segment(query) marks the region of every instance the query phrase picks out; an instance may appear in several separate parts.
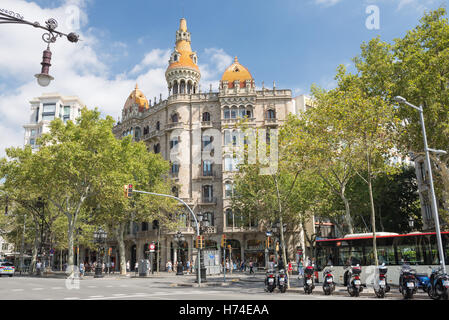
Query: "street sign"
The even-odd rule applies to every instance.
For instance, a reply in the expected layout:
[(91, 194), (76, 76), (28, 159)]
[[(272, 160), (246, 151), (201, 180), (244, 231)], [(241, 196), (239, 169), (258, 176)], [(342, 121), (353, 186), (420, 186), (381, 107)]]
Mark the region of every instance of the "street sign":
[(149, 246), (150, 253), (151, 252), (155, 252), (155, 244), (151, 243)]

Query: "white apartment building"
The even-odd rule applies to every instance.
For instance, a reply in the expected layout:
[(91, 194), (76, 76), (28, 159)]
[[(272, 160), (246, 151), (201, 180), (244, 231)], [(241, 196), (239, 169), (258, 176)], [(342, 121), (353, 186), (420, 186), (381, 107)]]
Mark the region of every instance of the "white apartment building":
[(82, 101), (76, 96), (64, 96), (58, 93), (45, 93), (38, 97), (35, 98), (30, 101), (31, 111), (29, 122), (23, 126), (25, 130), (24, 141), (24, 145), (31, 145), (33, 149), (39, 148), (35, 140), (44, 133), (49, 132), (49, 123), (56, 118), (59, 118), (65, 122), (69, 120), (75, 121), (76, 118), (80, 116), (81, 109), (84, 105)]

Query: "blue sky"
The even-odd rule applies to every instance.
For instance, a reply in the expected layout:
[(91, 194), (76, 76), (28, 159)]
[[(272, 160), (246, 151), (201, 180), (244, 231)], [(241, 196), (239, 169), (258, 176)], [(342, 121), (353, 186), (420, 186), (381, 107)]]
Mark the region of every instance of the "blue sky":
[[(29, 121), (29, 100), (45, 92), (59, 92), (65, 95), (77, 95), (90, 107), (99, 107), (103, 113), (118, 118), (127, 96), (136, 82), (150, 100), (162, 93), (165, 98), (167, 91), (164, 75), (170, 51), (174, 48), (175, 34), (181, 17), (186, 17), (192, 37), (192, 47), (198, 54), (204, 92), (212, 84), (215, 91), (222, 73), (234, 56), (238, 56), (240, 62), (250, 70), (259, 88), (262, 82), (269, 88), (275, 80), (277, 88), (292, 89), (294, 95), (307, 94), (313, 83), (328, 89), (335, 85), (333, 78), (338, 64), (345, 64), (351, 69), (351, 59), (359, 53), (361, 43), (379, 35), (385, 42), (400, 37), (417, 25), (424, 11), (447, 5), (447, 1), (441, 0), (234, 0), (221, 1), (191, 0), (132, 0), (123, 1), (87, 0), (2, 0), (1, 6), (22, 14), (28, 20), (44, 22), (49, 17), (55, 17), (60, 24), (57, 30), (69, 32), (69, 26), (74, 26), (69, 8), (77, 8), (80, 17), (77, 31), (84, 41), (74, 45), (61, 38), (52, 47), (53, 57), (50, 72), (56, 79), (45, 90), (37, 85), (33, 76), (40, 70), (40, 62), (44, 45), (38, 32), (27, 26), (0, 26), (0, 130), (4, 133), (0, 139), (0, 154), (7, 146), (23, 144), (23, 125)], [(380, 30), (368, 30), (364, 24), (369, 15), (365, 11), (369, 5), (377, 5), (380, 15)]]
[[(325, 87), (331, 82), (338, 64), (349, 64), (352, 58), (359, 53), (360, 44), (379, 35), (383, 40), (390, 41), (397, 37), (402, 37), (406, 31), (417, 25), (424, 8), (433, 9), (441, 5), (445, 5), (447, 1), (424, 1), (396, 0), (378, 1), (348, 0), (332, 1), (320, 0), (237, 0), (217, 1), (195, 0), (191, 1), (179, 0), (156, 1), (140, 0), (114, 1), (87, 1), (86, 8), (89, 21), (83, 28), (101, 33), (103, 42), (97, 48), (115, 54), (110, 59), (112, 73), (126, 72), (142, 59), (145, 53), (155, 48), (171, 49), (174, 44), (174, 34), (180, 17), (185, 16), (192, 35), (192, 48), (198, 52), (200, 60), (206, 48), (221, 48), (229, 55), (239, 57), (240, 62), (249, 68), (259, 85), (264, 81), (266, 85), (272, 85), (272, 80), (276, 81), (278, 87), (299, 89), (303, 92), (308, 92), (312, 83), (316, 83)], [(376, 4), (380, 10), (380, 30), (369, 30), (364, 26), (368, 15), (364, 11), (369, 4)], [(60, 5), (64, 1), (38, 0), (34, 2), (44, 7), (52, 7)], [(118, 41), (127, 46), (117, 46)]]

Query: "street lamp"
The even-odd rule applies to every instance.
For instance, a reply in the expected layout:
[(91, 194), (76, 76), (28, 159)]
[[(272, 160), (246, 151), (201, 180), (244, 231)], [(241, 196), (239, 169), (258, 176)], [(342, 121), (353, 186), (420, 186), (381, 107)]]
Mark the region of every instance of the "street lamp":
[(49, 73), (49, 68), (51, 65), (51, 58), (52, 54), (50, 50), (50, 43), (54, 43), (57, 39), (58, 36), (61, 37), (65, 36), (69, 42), (75, 43), (79, 41), (79, 36), (72, 32), (68, 34), (65, 34), (56, 30), (58, 24), (56, 20), (51, 18), (44, 22), (46, 26), (42, 26), (37, 22), (32, 22), (24, 20), (23, 16), (19, 14), (9, 10), (4, 9), (0, 9), (0, 24), (21, 24), (33, 26), (33, 27), (42, 29), (48, 31), (42, 35), (42, 40), (47, 43), (47, 49), (43, 53), (43, 58), (41, 64), (42, 66), (41, 73), (35, 75), (36, 78), (39, 85), (44, 87), (48, 86), (50, 82), (54, 79)]
[(414, 219), (411, 217), (410, 216), (408, 220), (409, 226), (413, 231), (414, 223)]
[(185, 236), (179, 231), (175, 234), (174, 238), (177, 242), (178, 248), (178, 256), (177, 271), (176, 275), (183, 275), (183, 264), (181, 260), (181, 246), (184, 244), (185, 240)]
[(103, 248), (105, 240), (106, 240), (107, 234), (102, 228), (99, 228), (98, 230), (94, 232), (94, 241), (97, 245), (97, 259), (94, 278), (101, 278), (103, 277), (102, 270), (102, 266), (103, 262), (101, 256), (101, 251)]
[[(200, 213), (197, 214), (199, 223), (200, 225), (200, 235), (202, 236), (205, 232), (206, 231), (208, 226), (209, 226), (209, 221), (206, 214), (200, 212)], [(202, 252), (202, 248), (199, 247), (198, 250), (200, 262), (200, 268), (201, 269), (196, 272), (200, 272), (200, 277), (202, 282), (206, 282), (206, 268), (204, 265), (204, 258)]]
[(446, 151), (441, 150), (437, 150), (428, 148), (424, 119), (422, 106), (418, 107), (410, 103), (404, 98), (400, 96), (395, 96), (394, 100), (400, 103), (403, 103), (419, 111), (423, 135), (424, 149), (426, 156), (426, 162), (427, 168), (429, 175), (429, 181), (431, 193), (432, 205), (431, 205), (435, 223), (436, 235), (437, 239), (440, 262), (442, 266), (444, 273), (446, 273), (446, 269), (444, 255), (443, 251), (442, 242), (437, 205), (433, 182), (432, 171), (430, 161), (429, 151), (435, 152), (439, 154), (446, 154)]

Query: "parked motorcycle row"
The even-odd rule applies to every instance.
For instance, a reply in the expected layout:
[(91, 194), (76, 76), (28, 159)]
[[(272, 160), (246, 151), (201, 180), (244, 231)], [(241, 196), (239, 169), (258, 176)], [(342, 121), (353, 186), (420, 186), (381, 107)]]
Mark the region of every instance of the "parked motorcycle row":
[[(412, 299), (414, 294), (420, 289), (428, 293), (429, 297), (435, 300), (448, 300), (449, 288), (449, 279), (448, 275), (444, 273), (442, 267), (431, 270), (430, 277), (426, 274), (419, 274), (407, 264), (404, 264), (401, 269), (399, 281), (399, 290), (405, 299)], [(361, 280), (361, 274), (362, 270), (360, 265), (351, 266), (347, 271), (345, 282), (348, 292), (351, 297), (358, 297), (363, 290), (364, 286)], [(277, 273), (273, 270), (268, 270), (265, 281), (266, 291), (271, 292), (277, 287), (282, 294), (287, 290), (287, 274), (283, 268)], [(383, 298), (391, 289), (387, 281), (387, 274), (388, 268), (383, 264), (377, 267), (374, 283), (373, 285), (375, 294), (379, 298)], [(336, 287), (333, 274), (333, 267), (326, 267), (323, 271), (323, 280), (322, 289), (325, 295), (332, 295)], [(305, 294), (311, 294), (315, 288), (314, 266), (309, 266), (304, 269), (303, 286)]]
[(275, 270), (271, 269), (267, 271), (265, 282), (265, 286), (266, 286), (265, 290), (269, 292), (273, 292), (276, 287), (278, 287), (281, 293), (285, 293), (287, 288), (287, 275), (284, 269), (280, 269), (278, 273), (275, 272)]

